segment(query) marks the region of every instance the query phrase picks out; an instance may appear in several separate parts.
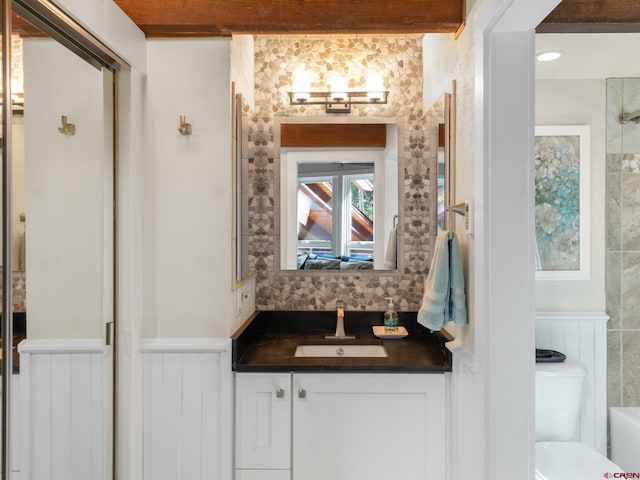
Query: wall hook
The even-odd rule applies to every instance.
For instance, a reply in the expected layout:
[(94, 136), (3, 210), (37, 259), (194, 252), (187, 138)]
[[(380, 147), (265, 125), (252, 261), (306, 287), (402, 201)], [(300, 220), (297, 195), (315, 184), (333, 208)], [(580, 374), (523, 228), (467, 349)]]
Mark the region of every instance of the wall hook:
[(192, 134), (192, 126), (191, 124), (186, 122), (186, 116), (181, 114), (180, 119), (180, 125), (178, 128), (178, 132), (183, 136)]
[(69, 123), (66, 115), (62, 115), (61, 118), (62, 127), (58, 128), (59, 133), (66, 135), (75, 135), (76, 131), (76, 127), (74, 123)]

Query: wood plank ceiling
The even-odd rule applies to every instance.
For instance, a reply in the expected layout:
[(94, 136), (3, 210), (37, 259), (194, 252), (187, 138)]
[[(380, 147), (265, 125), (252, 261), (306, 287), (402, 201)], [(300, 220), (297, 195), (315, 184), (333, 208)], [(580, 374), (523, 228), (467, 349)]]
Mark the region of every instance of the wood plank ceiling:
[(115, 0), (122, 10), (149, 36), (190, 36), (270, 33), (285, 34), (330, 33), (399, 33), (456, 32), (464, 20), (464, 0), (157, 0)]
[(636, 0), (563, 0), (545, 19), (536, 30), (539, 33), (604, 33), (627, 32), (640, 32), (640, 1)]
[[(113, 0), (149, 37), (201, 36), (228, 36), (234, 33), (243, 34), (317, 34), (366, 33), (370, 34), (435, 33), (459, 32), (464, 26), (466, 0)], [(559, 33), (640, 32), (640, 0), (565, 0), (536, 28), (539, 33), (555, 32)], [(38, 33), (14, 15), (15, 32), (25, 35)]]
[[(465, 16), (465, 0), (114, 0), (148, 36), (195, 36), (228, 35), (235, 33), (254, 34), (277, 33), (281, 34), (328, 33), (418, 33), (455, 32), (463, 27)], [(544, 20), (537, 32), (640, 32), (640, 0), (565, 0)]]

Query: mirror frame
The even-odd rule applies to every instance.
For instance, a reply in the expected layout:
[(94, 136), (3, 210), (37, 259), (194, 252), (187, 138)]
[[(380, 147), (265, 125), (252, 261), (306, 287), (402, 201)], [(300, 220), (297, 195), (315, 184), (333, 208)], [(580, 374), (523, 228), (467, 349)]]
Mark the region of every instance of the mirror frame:
[(274, 117), (273, 122), (274, 145), (273, 150), (275, 167), (274, 172), (274, 208), (276, 213), (275, 218), (274, 230), (276, 234), (274, 245), (274, 270), (276, 275), (297, 276), (301, 275), (328, 276), (351, 276), (355, 275), (378, 276), (400, 275), (404, 265), (404, 246), (400, 229), (403, 213), (399, 208), (403, 182), (400, 160), (397, 169), (398, 220), (397, 257), (396, 269), (390, 270), (375, 269), (355, 270), (285, 270), (281, 269), (282, 227), (282, 200), (281, 195), (283, 188), (281, 183), (282, 175), (281, 157), (282, 153), (281, 142), (281, 124), (374, 124), (395, 125), (397, 130), (397, 149), (399, 157), (404, 148), (404, 137), (402, 117), (313, 117)]
[(456, 182), (455, 153), (456, 109), (455, 101), (456, 95), (456, 81), (452, 80), (452, 91), (443, 93), (444, 105), (444, 172), (445, 178), (444, 180), (445, 192), (444, 198), (445, 208), (442, 227), (443, 230), (455, 230), (455, 212), (452, 207), (456, 202)]

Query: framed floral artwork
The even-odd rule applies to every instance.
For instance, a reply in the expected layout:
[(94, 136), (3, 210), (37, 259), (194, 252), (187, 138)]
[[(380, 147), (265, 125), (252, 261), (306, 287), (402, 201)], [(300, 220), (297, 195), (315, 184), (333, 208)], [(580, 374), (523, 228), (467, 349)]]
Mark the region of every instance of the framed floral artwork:
[(535, 224), (536, 256), (536, 280), (588, 280), (590, 275), (589, 254), (589, 159), (590, 133), (589, 126), (538, 126), (535, 131), (534, 157), (535, 161)]

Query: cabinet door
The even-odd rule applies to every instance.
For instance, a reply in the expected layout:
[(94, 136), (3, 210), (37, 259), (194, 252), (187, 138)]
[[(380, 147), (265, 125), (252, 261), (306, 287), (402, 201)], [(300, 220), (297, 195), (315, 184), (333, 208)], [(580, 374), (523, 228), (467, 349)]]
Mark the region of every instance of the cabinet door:
[(238, 373), (236, 377), (236, 469), (290, 469), (291, 425), (291, 377), (289, 373), (284, 374)]
[(441, 480), (446, 478), (445, 393), (445, 375), (435, 374), (294, 374), (293, 425), (293, 480), (351, 480), (355, 479), (384, 480), (399, 478), (406, 480)]

